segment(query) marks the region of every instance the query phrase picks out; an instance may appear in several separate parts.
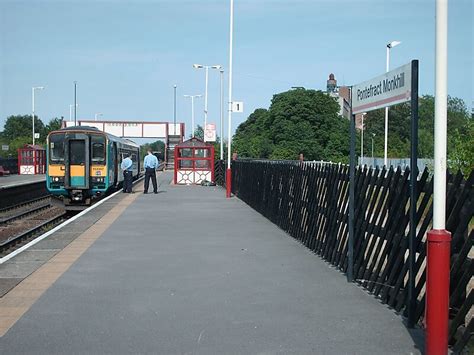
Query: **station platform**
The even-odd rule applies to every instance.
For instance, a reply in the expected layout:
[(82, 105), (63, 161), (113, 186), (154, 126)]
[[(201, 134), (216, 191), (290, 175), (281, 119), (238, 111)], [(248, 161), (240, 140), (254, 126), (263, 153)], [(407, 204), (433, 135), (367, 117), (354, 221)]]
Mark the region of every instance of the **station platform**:
[(43, 174), (33, 175), (21, 175), (16, 174), (12, 175), (6, 176), (1, 176), (0, 179), (0, 190), (6, 188), (34, 183), (38, 182), (45, 181), (47, 175)]
[(333, 268), (237, 198), (225, 199), (225, 190), (219, 187), (185, 186), (171, 185), (171, 173), (165, 172), (159, 176), (159, 194), (142, 194), (143, 185), (138, 183), (135, 194), (121, 194), (106, 202), (110, 208), (75, 239), (0, 299), (0, 335), (0, 353), (11, 354), (351, 354), (416, 354), (422, 351), (416, 346), (417, 336), (408, 332), (399, 316), (357, 286), (347, 283), (345, 276)]

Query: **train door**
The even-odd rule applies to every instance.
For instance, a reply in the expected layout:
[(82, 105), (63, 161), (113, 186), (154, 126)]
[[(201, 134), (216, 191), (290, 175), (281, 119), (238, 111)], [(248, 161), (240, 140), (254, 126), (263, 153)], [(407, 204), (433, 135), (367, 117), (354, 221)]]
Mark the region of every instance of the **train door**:
[(117, 186), (118, 182), (118, 167), (119, 163), (117, 147), (117, 143), (115, 142), (113, 142), (111, 150), (111, 152), (112, 158), (111, 156), (112, 162), (112, 173), (113, 179), (112, 181), (114, 186)]
[(77, 134), (66, 140), (66, 155), (70, 164), (66, 164), (66, 177), (65, 182), (66, 188), (75, 189), (89, 189), (90, 164), (89, 159), (89, 137), (85, 135)]

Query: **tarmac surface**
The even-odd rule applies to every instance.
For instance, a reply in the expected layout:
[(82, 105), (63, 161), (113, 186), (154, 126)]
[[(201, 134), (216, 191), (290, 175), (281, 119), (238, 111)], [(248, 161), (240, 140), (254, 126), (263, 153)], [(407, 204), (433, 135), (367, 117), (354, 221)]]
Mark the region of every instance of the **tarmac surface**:
[(45, 174), (31, 175), (24, 175), (12, 174), (14, 175), (4, 176), (0, 176), (0, 189), (6, 188), (14, 186), (18, 186), (43, 181), (47, 178)]
[(400, 317), (363, 290), (347, 282), (345, 276), (333, 268), (237, 198), (226, 199), (224, 188), (170, 185), (171, 173), (160, 175), (160, 194), (138, 195), (99, 237), (9, 330), (0, 340), (0, 353), (5, 354), (330, 354), (411, 354), (420, 352)]

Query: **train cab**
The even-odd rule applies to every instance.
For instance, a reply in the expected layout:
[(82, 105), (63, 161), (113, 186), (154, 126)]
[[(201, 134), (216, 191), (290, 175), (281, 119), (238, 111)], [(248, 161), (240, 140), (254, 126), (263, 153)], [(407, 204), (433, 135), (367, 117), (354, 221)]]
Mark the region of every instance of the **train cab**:
[(134, 163), (134, 177), (138, 177), (139, 169), (139, 146), (132, 142), (100, 131), (92, 127), (71, 127), (52, 132), (48, 136), (48, 142), (47, 158), (48, 162), (47, 177), (47, 188), (53, 195), (62, 196), (65, 204), (91, 204), (91, 199), (103, 196), (110, 188), (119, 186), (123, 181), (123, 177), (120, 173), (120, 163), (125, 155), (130, 155)]

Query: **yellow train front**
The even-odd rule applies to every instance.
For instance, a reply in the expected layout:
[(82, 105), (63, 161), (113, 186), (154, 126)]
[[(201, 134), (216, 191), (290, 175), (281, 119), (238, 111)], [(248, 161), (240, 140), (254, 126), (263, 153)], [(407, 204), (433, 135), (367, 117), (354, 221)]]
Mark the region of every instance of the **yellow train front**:
[(48, 146), (47, 153), (47, 188), (52, 195), (62, 196), (65, 206), (71, 208), (90, 205), (93, 199), (101, 197), (109, 191), (123, 184), (123, 175), (119, 166), (126, 156), (130, 156), (133, 162), (133, 178), (138, 178), (140, 170), (139, 146), (130, 140), (120, 138), (100, 131), (96, 128), (76, 126), (51, 132), (48, 136), (47, 142)]

